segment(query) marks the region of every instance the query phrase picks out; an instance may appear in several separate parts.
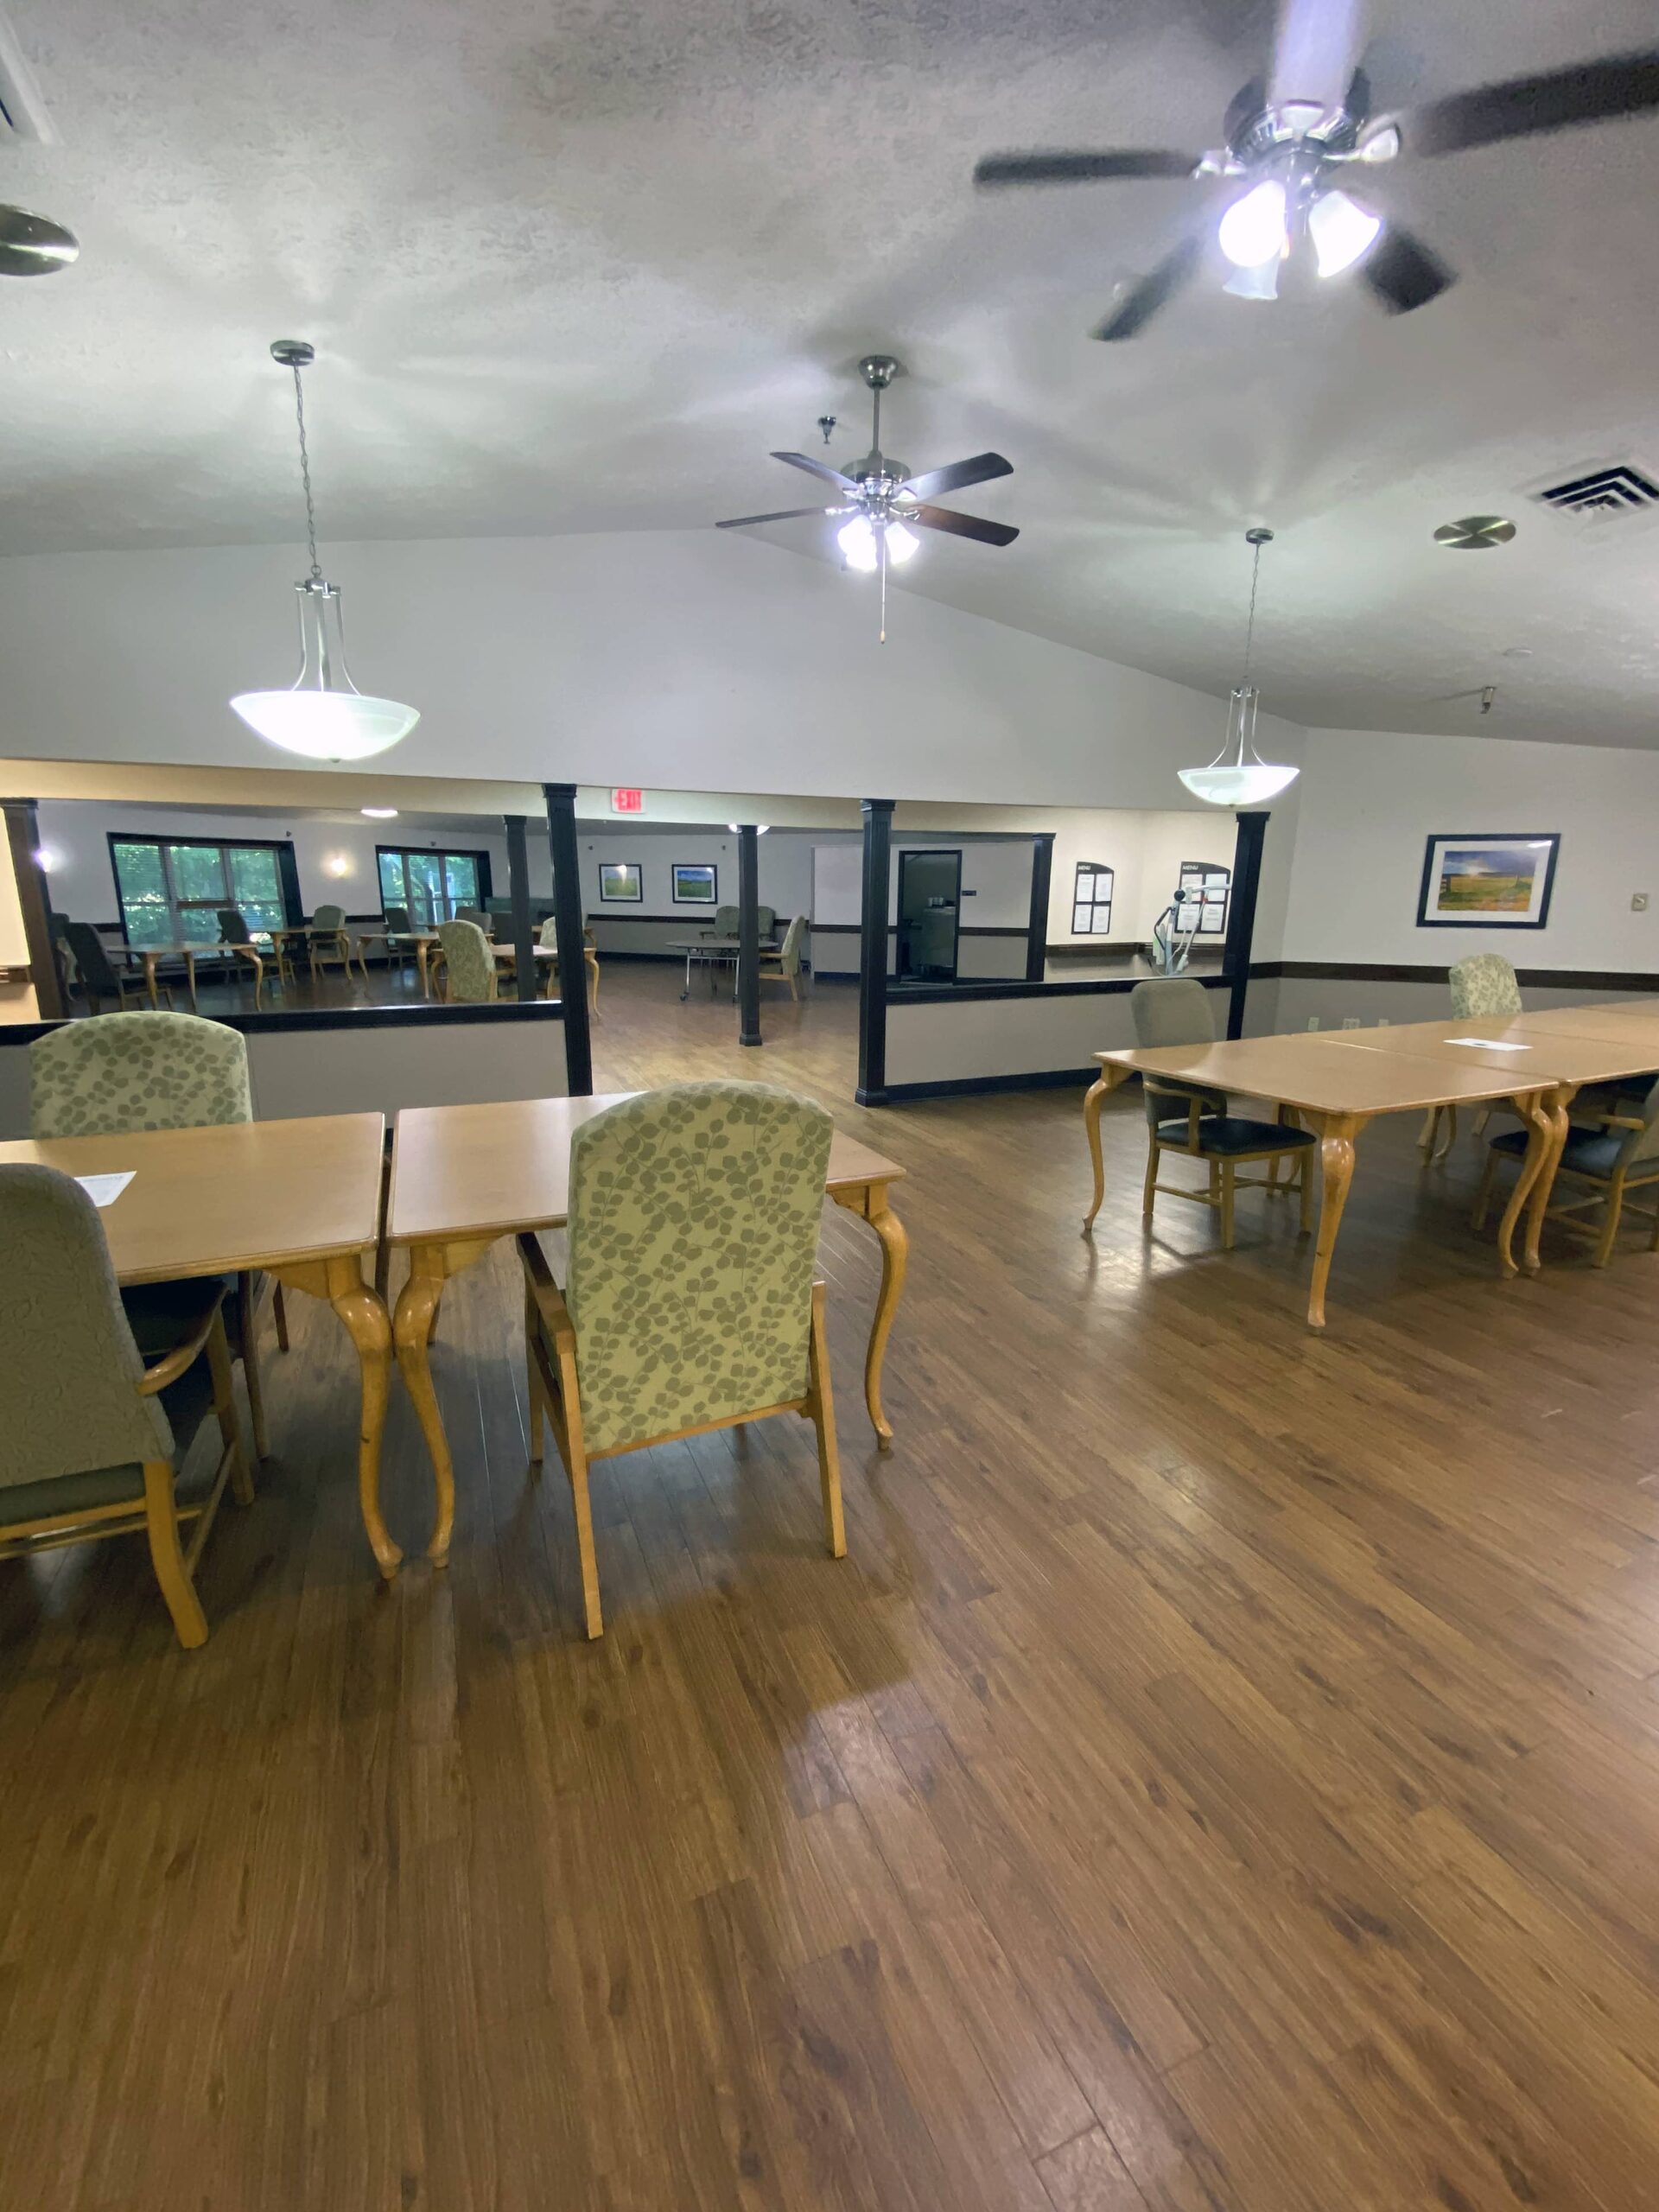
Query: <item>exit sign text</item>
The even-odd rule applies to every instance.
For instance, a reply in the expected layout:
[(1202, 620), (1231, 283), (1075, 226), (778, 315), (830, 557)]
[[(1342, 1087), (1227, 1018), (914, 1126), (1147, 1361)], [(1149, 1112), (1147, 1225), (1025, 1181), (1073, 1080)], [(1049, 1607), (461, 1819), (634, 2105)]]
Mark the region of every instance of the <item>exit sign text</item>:
[(643, 790), (636, 788), (615, 787), (611, 791), (611, 804), (613, 812), (618, 814), (638, 814), (643, 812)]

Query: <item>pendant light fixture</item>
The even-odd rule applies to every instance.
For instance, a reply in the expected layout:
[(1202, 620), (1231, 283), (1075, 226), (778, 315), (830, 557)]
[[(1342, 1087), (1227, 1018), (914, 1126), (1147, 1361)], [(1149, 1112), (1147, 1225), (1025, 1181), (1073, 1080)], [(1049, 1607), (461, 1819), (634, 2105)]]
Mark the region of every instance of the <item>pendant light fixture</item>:
[(292, 372), (310, 563), (309, 575), (296, 585), (302, 651), (301, 671), (291, 689), (251, 691), (236, 696), (230, 702), (235, 713), (262, 738), (289, 752), (334, 762), (361, 759), (384, 751), (407, 735), (419, 720), (419, 710), (387, 699), (360, 695), (353, 682), (345, 659), (340, 592), (323, 577), (319, 561), (303, 405), (302, 371), (315, 360), (315, 348), (306, 341), (281, 340), (270, 346), (272, 358)]
[(1297, 766), (1265, 763), (1255, 752), (1255, 739), (1259, 690), (1250, 680), (1257, 588), (1262, 547), (1274, 539), (1272, 531), (1256, 526), (1245, 532), (1245, 542), (1253, 548), (1252, 577), (1243, 680), (1230, 693), (1226, 739), (1217, 760), (1207, 766), (1179, 771), (1180, 781), (1198, 798), (1220, 806), (1236, 806), (1262, 802), (1284, 790), (1300, 772)]

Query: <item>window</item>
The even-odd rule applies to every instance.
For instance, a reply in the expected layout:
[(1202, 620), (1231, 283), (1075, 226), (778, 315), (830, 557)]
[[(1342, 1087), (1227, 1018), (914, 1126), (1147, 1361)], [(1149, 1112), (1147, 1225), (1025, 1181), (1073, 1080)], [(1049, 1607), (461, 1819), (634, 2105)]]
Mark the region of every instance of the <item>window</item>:
[(1075, 880), (1072, 934), (1085, 936), (1106, 936), (1110, 934), (1115, 872), (1109, 866), (1084, 861), (1077, 864)]
[(1230, 869), (1215, 864), (1190, 862), (1180, 864), (1179, 889), (1190, 898), (1200, 900), (1195, 933), (1206, 936), (1225, 936), (1230, 886)]
[(377, 858), (383, 912), (387, 906), (406, 907), (413, 928), (429, 930), (454, 917), (460, 907), (485, 908), (492, 889), (490, 861), (486, 853), (425, 849), (409, 849), (377, 846)]
[(255, 935), (284, 925), (290, 919), (289, 892), (297, 885), (291, 845), (130, 837), (111, 834), (109, 841), (118, 904), (126, 941), (136, 947), (219, 941), (219, 910), (236, 907)]

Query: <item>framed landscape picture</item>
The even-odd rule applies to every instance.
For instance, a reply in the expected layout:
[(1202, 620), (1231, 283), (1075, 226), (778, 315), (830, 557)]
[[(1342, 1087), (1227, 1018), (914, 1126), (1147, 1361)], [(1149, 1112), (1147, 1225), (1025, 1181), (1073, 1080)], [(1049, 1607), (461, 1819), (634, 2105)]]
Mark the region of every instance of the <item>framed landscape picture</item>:
[(600, 898), (604, 902), (640, 903), (643, 899), (642, 863), (607, 863), (600, 867)]
[(1471, 833), (1430, 836), (1427, 840), (1417, 918), (1419, 926), (1542, 929), (1547, 924), (1560, 834)]
[(717, 868), (711, 864), (671, 864), (672, 903), (689, 903), (714, 906), (717, 904)]

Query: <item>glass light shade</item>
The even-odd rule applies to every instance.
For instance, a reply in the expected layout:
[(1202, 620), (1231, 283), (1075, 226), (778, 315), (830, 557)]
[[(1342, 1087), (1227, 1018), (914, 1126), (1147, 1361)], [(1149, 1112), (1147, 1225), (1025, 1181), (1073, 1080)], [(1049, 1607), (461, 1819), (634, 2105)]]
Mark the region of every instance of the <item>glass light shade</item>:
[(1239, 268), (1255, 268), (1283, 252), (1286, 240), (1286, 194), (1283, 183), (1274, 178), (1261, 182), (1230, 205), (1221, 218), (1217, 239), (1225, 257)]
[(1283, 264), (1281, 257), (1275, 254), (1274, 257), (1254, 267), (1236, 268), (1222, 289), (1230, 296), (1248, 299), (1272, 301), (1278, 297), (1278, 279)]
[(838, 545), (849, 567), (863, 573), (874, 572), (879, 563), (874, 531), (868, 518), (860, 513), (842, 525), (837, 534)]
[(1300, 772), (1297, 766), (1263, 763), (1255, 753), (1254, 739), (1259, 691), (1254, 685), (1235, 686), (1230, 696), (1228, 733), (1222, 755), (1207, 766), (1178, 771), (1179, 779), (1197, 798), (1220, 806), (1235, 806), (1259, 803), (1283, 791)]
[(345, 659), (340, 592), (319, 576), (296, 585), (302, 644), (302, 670), (289, 690), (252, 691), (236, 696), (230, 702), (233, 710), (257, 734), (283, 749), (308, 757), (335, 761), (362, 759), (385, 750), (408, 734), (420, 719), (418, 710), (393, 701), (360, 695), (353, 683)]
[(920, 542), (912, 531), (897, 520), (887, 523), (885, 531), (886, 546), (890, 561), (899, 563), (909, 560), (918, 550)]
[(1322, 278), (1337, 276), (1353, 265), (1372, 245), (1382, 230), (1382, 219), (1339, 190), (1331, 189), (1320, 194), (1308, 212), (1308, 226), (1316, 253), (1318, 275)]

